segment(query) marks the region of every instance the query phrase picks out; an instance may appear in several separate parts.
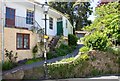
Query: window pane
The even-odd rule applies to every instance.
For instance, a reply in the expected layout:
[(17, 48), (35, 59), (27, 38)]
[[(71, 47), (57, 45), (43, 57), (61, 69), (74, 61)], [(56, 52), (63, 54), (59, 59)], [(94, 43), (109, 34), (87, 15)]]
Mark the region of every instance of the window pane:
[(53, 29), (53, 18), (50, 17), (49, 20), (49, 28), (52, 29)]
[(17, 37), (17, 48), (22, 48), (23, 43), (23, 39), (22, 41), (23, 38), (22, 35), (18, 34)]
[(33, 24), (34, 12), (35, 11), (27, 10), (26, 23), (29, 24)]
[(29, 48), (29, 35), (24, 35), (24, 48)]

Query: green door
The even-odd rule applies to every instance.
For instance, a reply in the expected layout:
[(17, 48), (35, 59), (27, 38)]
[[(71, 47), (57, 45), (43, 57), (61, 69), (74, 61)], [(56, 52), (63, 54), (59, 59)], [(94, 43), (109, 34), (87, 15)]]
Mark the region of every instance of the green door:
[(64, 22), (61, 21), (57, 22), (57, 35), (63, 35), (63, 23)]

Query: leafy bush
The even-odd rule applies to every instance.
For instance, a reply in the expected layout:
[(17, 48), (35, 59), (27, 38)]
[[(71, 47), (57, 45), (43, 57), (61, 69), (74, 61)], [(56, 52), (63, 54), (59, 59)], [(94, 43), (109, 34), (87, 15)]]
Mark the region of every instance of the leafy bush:
[(90, 48), (86, 46), (84, 46), (78, 50), (81, 52), (88, 52)]
[(57, 56), (57, 55), (51, 52), (48, 52), (47, 55), (47, 59), (50, 59), (58, 57)]
[(108, 47), (107, 50), (107, 52), (114, 54), (119, 56), (120, 54), (120, 49), (119, 51), (120, 48), (118, 47)]
[(90, 57), (89, 58), (88, 54), (82, 54), (80, 57), (80, 59), (84, 60), (88, 60)]
[(68, 45), (73, 46), (71, 45), (76, 46), (77, 45), (77, 41), (78, 39), (75, 35), (69, 34), (68, 37)]
[[(50, 77), (52, 77), (52, 79), (55, 78), (53, 79), (64, 78), (72, 78), (73, 76), (73, 78), (77, 75), (79, 75), (79, 72), (81, 72), (83, 68), (84, 69), (87, 65), (88, 67), (87, 61), (85, 60), (81, 60), (80, 58), (78, 59), (77, 59), (74, 61), (70, 63), (62, 64), (52, 64), (48, 65), (48, 69)], [(74, 59), (75, 58), (69, 58), (64, 60), (63, 61), (63, 62), (66, 61), (64, 62), (68, 61), (68, 62)], [(77, 69), (78, 67), (79, 65), (79, 70)], [(77, 70), (77, 73), (76, 72)]]
[(59, 62), (69, 62), (74, 60), (74, 57), (72, 57), (70, 58), (64, 59)]
[(12, 63), (9, 61), (5, 61), (2, 66), (2, 70), (9, 70), (13, 68), (13, 63)]
[(98, 31), (97, 32), (93, 32), (95, 33), (89, 35), (84, 38), (84, 42), (86, 46), (95, 50), (99, 50), (103, 51), (107, 49), (107, 48), (110, 44), (107, 36), (104, 34)]
[(36, 54), (38, 51), (38, 47), (39, 46), (35, 45), (32, 50), (33, 56), (33, 58), (36, 58)]
[(77, 46), (70, 46), (63, 44), (61, 44), (59, 48), (55, 48), (55, 51), (51, 52), (48, 52), (47, 54), (47, 58), (50, 59), (55, 58), (60, 56), (64, 56), (72, 52), (76, 47)]
[(102, 74), (100, 73), (102, 72), (97, 69), (93, 69), (91, 72), (91, 76), (96, 76)]
[(68, 49), (70, 47), (68, 45), (62, 44), (61, 44), (59, 48), (62, 49)]

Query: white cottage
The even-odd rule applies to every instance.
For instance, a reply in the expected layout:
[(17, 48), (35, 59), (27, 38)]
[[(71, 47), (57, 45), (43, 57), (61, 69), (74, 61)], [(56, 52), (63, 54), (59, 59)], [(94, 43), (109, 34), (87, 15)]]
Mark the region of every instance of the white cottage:
[[(42, 6), (37, 4), (38, 3), (33, 3), (32, 1), (26, 0), (23, 2), (5, 2), (4, 5), (4, 39), (4, 48), (8, 50), (12, 50), (13, 52), (17, 52), (18, 54), (18, 60), (21, 60), (27, 58), (32, 58), (32, 51), (31, 51), (33, 47), (37, 44), (38, 40), (38, 35), (30, 30), (34, 27), (41, 28), (43, 29), (45, 26), (45, 21), (43, 20), (45, 17), (44, 13)], [(47, 19), (50, 19), (48, 20), (47, 21), (47, 35), (51, 37), (58, 35), (68, 36), (68, 34), (72, 34), (73, 32), (73, 28), (69, 21), (68, 21), (67, 17), (66, 17), (61, 13), (51, 8), (50, 8), (48, 12)], [(1, 36), (1, 31), (0, 33), (0, 38)], [(1, 42), (1, 38), (0, 40)], [(0, 48), (1, 50), (1, 46)]]

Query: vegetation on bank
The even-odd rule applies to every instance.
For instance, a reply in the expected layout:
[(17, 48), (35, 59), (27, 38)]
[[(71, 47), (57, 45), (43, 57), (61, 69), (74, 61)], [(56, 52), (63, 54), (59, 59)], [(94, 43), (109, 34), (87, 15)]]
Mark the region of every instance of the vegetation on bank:
[(49, 65), (49, 72), (50, 78), (54, 79), (61, 78), (67, 78), (84, 77), (91, 77), (100, 75), (113, 74), (120, 74), (119, 70), (120, 58), (120, 50), (119, 52), (120, 46), (120, 29), (119, 27), (120, 23), (119, 17), (120, 19), (120, 11), (118, 11), (118, 7), (119, 9), (120, 7), (118, 2), (112, 2), (114, 3), (109, 3), (101, 6), (96, 9), (96, 17), (95, 21), (91, 25), (84, 28), (84, 30), (86, 30), (90, 32), (88, 35), (83, 38), (84, 44), (85, 46), (80, 49), (80, 52), (82, 52), (82, 54), (78, 59), (73, 62), (68, 63), (54, 64)]
[(47, 53), (47, 58), (50, 59), (55, 58), (60, 56), (64, 56), (73, 52), (75, 49), (77, 45), (77, 41), (78, 39), (75, 35), (69, 34), (68, 37), (68, 45), (66, 44), (61, 43), (59, 47), (55, 48), (54, 47), (54, 51), (51, 51)]

